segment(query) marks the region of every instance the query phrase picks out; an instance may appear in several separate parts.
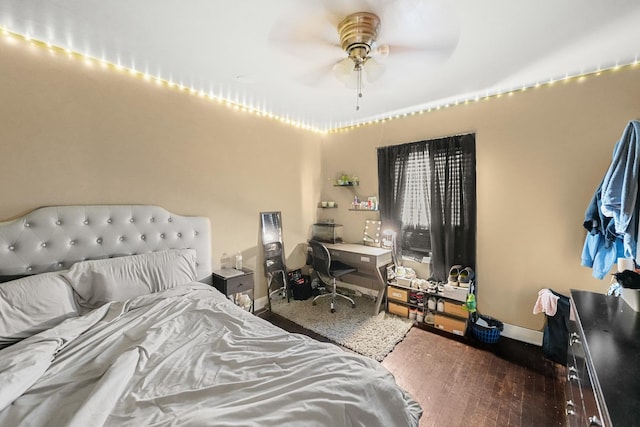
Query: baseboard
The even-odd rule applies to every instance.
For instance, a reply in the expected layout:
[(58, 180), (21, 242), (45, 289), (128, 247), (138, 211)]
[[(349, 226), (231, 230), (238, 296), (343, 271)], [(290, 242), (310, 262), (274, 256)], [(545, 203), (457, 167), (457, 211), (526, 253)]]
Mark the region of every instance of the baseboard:
[(254, 300), (254, 312), (257, 312), (268, 308), (268, 300), (267, 296), (265, 296)]
[(539, 346), (542, 346), (543, 333), (539, 331), (536, 331), (521, 327), (504, 323), (504, 328), (501, 335), (512, 339), (531, 344)]

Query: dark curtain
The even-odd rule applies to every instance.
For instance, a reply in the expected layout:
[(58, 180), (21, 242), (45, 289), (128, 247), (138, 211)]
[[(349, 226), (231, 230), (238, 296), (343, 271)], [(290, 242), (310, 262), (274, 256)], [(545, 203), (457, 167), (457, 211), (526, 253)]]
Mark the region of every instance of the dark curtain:
[(401, 231), (401, 214), (406, 174), (407, 161), (411, 151), (409, 143), (402, 145), (378, 148), (378, 162), (379, 208), (382, 224), (385, 229), (390, 229), (399, 234)]
[(429, 162), (429, 174), (425, 183), (426, 193), (420, 196), (425, 198), (429, 213), (429, 228), (431, 236), (431, 279), (445, 281), (451, 266), (457, 264), (475, 268), (476, 254), (476, 237), (475, 134), (470, 134), (380, 148), (378, 149), (379, 207), (384, 228), (392, 228), (400, 235), (403, 229), (402, 218), (402, 210), (407, 170), (407, 161), (411, 153), (416, 153)]

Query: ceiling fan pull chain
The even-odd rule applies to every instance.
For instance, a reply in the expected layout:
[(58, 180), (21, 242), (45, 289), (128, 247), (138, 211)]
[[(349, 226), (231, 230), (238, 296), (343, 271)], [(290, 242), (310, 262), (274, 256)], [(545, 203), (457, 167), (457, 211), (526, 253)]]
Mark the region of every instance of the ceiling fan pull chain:
[(359, 105), (359, 101), (362, 96), (362, 66), (358, 66), (357, 68), (356, 66), (357, 80), (357, 88), (356, 107), (356, 111), (359, 111), (360, 107)]

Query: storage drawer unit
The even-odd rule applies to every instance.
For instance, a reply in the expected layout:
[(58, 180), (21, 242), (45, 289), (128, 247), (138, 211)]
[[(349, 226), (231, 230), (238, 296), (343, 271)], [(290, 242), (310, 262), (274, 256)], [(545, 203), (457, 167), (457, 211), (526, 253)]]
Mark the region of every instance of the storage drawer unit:
[(388, 282), (386, 291), (387, 303), (387, 311), (400, 316), (414, 318), (409, 314), (415, 312), (415, 320), (417, 325), (429, 328), (434, 328), (464, 337), (467, 330), (468, 313), (464, 308), (464, 303), (447, 297), (440, 293), (406, 286), (396, 281)]
[(391, 300), (403, 302), (408, 302), (409, 300), (409, 292), (408, 290), (391, 286), (387, 286), (387, 297)]
[(409, 307), (404, 305), (403, 305), (390, 302), (388, 304), (388, 311), (393, 314), (403, 317), (409, 317)]
[(435, 320), (434, 324), (436, 328), (458, 335), (463, 336), (465, 335), (467, 323), (466, 320), (458, 319), (446, 316), (439, 314), (435, 314)]
[(467, 318), (468, 316), (468, 312), (464, 309), (462, 304), (460, 304), (448, 301), (444, 301), (444, 313), (463, 318)]

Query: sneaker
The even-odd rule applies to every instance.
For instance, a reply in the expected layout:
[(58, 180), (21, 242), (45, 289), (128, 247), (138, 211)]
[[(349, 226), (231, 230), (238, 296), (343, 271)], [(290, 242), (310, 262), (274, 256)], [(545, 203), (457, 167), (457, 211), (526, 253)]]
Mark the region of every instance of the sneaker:
[(465, 268), (459, 272), (458, 279), (459, 286), (462, 287), (468, 288), (470, 286), (470, 282), (474, 279), (475, 275), (474, 270), (469, 267)]
[(435, 282), (429, 282), (427, 289), (428, 292), (431, 293), (436, 293), (438, 289), (438, 284)]
[(435, 315), (433, 312), (429, 311), (426, 315), (424, 319), (425, 323), (432, 325), (435, 323)]
[(409, 303), (414, 304), (418, 303), (417, 302), (417, 292), (413, 291), (411, 291), (409, 297)]
[(459, 276), (462, 269), (462, 265), (455, 265), (450, 268), (448, 279), (448, 283), (453, 286), (458, 286)]

